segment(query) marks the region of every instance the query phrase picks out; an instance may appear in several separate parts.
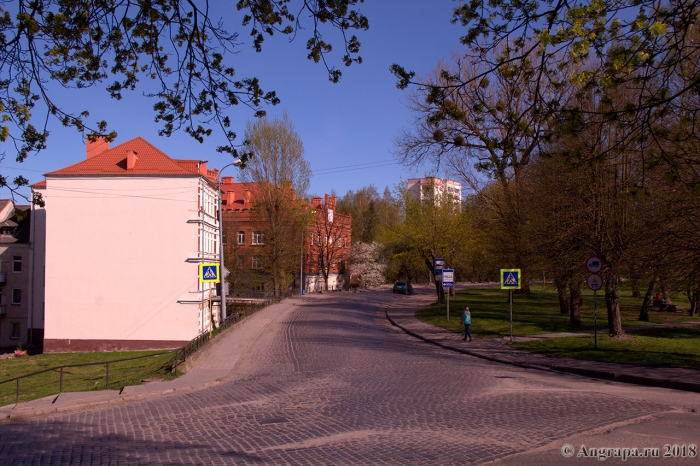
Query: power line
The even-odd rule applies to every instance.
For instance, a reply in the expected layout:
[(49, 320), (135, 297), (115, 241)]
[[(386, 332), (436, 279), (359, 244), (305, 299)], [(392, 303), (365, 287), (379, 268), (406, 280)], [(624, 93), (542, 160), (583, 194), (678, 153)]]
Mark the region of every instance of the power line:
[(394, 161), (391, 159), (379, 161), (338, 167), (337, 167), (318, 170), (313, 172), (313, 176), (319, 176), (350, 171), (362, 170), (385, 167), (388, 166), (397, 165), (401, 162)]

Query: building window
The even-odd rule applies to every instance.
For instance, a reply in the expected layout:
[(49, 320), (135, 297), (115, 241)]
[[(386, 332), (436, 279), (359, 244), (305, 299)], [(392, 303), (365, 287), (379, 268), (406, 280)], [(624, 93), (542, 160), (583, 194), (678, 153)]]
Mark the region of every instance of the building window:
[(20, 273), (22, 270), (22, 256), (13, 256), (13, 273)]
[(237, 266), (239, 269), (243, 269), (244, 267), (244, 260), (245, 260), (243, 256), (238, 256), (237, 259)]
[(253, 238), (252, 243), (254, 245), (264, 245), (265, 243), (265, 235), (263, 232), (259, 231), (255, 231), (253, 234)]
[(343, 261), (342, 259), (338, 259), (337, 267), (340, 272), (343, 268)]
[(263, 267), (263, 258), (260, 256), (253, 256), (252, 259), (252, 269), (262, 269)]
[(12, 322), (14, 323), (11, 323), (11, 331), (10, 338), (13, 339), (19, 339), (20, 337), (20, 323), (16, 322)]
[(243, 231), (239, 231), (238, 234), (238, 244), (240, 245), (244, 245), (245, 243), (245, 232)]
[(12, 303), (13, 305), (17, 305), (21, 304), (21, 289), (12, 289)]

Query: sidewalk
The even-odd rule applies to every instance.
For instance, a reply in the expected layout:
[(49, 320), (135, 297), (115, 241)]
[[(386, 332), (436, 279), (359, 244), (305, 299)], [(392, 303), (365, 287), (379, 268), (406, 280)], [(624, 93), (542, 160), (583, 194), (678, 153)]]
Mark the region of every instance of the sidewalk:
[(110, 390), (87, 392), (67, 392), (27, 402), (0, 407), (0, 423), (6, 423), (43, 415), (66, 412), (160, 397), (172, 393), (181, 393), (204, 389), (226, 381), (234, 376), (241, 360), (250, 350), (252, 346), (270, 324), (281, 317), (283, 313), (300, 302), (300, 298), (288, 298), (280, 303), (268, 306), (225, 330), (194, 355), (186, 362), (191, 368), (183, 375), (173, 380), (156, 382), (126, 387), (122, 390)]
[[(420, 321), (414, 315), (417, 307), (406, 308), (402, 305), (387, 306), (385, 313), (388, 320), (408, 334), (425, 341), (450, 350), (492, 361), (522, 367), (571, 373), (591, 377), (643, 385), (675, 389), (687, 391), (700, 392), (700, 371), (692, 369), (680, 368), (642, 366), (551, 357), (514, 349), (505, 345), (510, 339), (474, 339), (470, 342), (462, 340), (462, 335)], [(564, 335), (549, 334), (526, 337), (514, 337), (514, 341), (524, 341)], [(419, 299), (413, 303), (417, 306), (430, 304)], [(428, 300), (435, 300), (431, 295)], [(454, 317), (459, 320), (459, 314)]]

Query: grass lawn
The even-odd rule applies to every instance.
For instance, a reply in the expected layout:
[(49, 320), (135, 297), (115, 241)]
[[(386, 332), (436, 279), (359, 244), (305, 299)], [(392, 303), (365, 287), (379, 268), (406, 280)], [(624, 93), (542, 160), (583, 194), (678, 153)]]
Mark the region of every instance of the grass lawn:
[[(510, 336), (508, 291), (495, 288), (460, 290), (450, 300), (450, 321), (446, 320), (445, 304), (440, 305), (434, 304), (429, 308), (417, 312), (415, 316), (424, 322), (458, 332), (464, 331), (460, 321), (462, 306), (469, 305), (472, 316), (471, 334), (480, 338), (494, 338)], [(513, 335), (518, 336), (579, 330), (569, 325), (569, 317), (560, 314), (556, 290), (550, 286), (545, 289), (533, 286), (530, 295), (514, 294), (513, 311)], [(700, 317), (689, 317), (686, 312), (664, 313), (654, 310), (650, 311), (650, 322), (641, 322), (637, 320), (642, 298), (632, 298), (631, 291), (623, 288), (621, 292), (621, 309), (624, 326), (641, 326), (653, 324), (693, 321), (700, 321)], [(583, 294), (584, 302), (581, 312), (582, 330), (593, 329), (593, 293), (587, 290)], [(599, 292), (596, 300), (598, 330), (607, 333), (607, 315), (603, 295)], [(687, 309), (688, 303), (679, 296), (673, 301), (682, 309)]]
[(511, 344), (514, 348), (526, 350), (553, 356), (598, 361), (670, 367), (686, 367), (700, 370), (700, 328), (696, 327), (667, 329), (652, 329), (627, 333), (634, 339), (619, 341), (613, 341), (606, 335), (598, 335), (598, 350), (594, 349), (593, 336), (557, 338), (550, 338), (534, 341)]
[[(553, 338), (512, 344), (516, 348), (561, 357), (634, 364), (685, 367), (700, 369), (700, 327), (640, 330), (628, 332), (632, 339), (626, 340), (611, 340), (607, 335), (607, 313), (602, 293), (597, 295), (598, 350), (594, 349), (593, 335), (577, 337)], [(497, 338), (510, 336), (508, 291), (495, 288), (459, 290), (455, 297), (450, 298), (451, 320), (446, 320), (446, 306), (434, 304), (429, 308), (416, 312), (416, 317), (425, 322), (457, 332), (463, 331), (460, 321), (462, 306), (469, 305), (472, 315), (471, 334), (478, 338)], [(533, 287), (530, 296), (514, 294), (513, 313), (513, 335), (520, 336), (563, 332), (579, 330), (570, 326), (568, 317), (560, 314), (556, 290), (552, 288)], [(674, 301), (683, 312), (667, 313), (654, 310), (650, 311), (650, 322), (641, 322), (637, 320), (642, 298), (632, 298), (630, 290), (622, 288), (621, 293), (621, 309), (624, 327), (669, 323), (700, 321), (699, 317), (687, 316), (688, 301), (678, 297)], [(581, 311), (582, 323), (581, 330), (593, 330), (593, 293), (586, 291), (584, 295), (584, 304)]]
[[(170, 370), (174, 357), (174, 352), (158, 355), (154, 355), (160, 351), (141, 351), (137, 352), (114, 352), (64, 353), (45, 354), (0, 360), (0, 382), (20, 376), (63, 365), (84, 364), (153, 355), (153, 356), (109, 364), (109, 389), (120, 389), (128, 385), (136, 385), (146, 378), (156, 378), (171, 379), (175, 377)], [(65, 368), (63, 372), (63, 391), (68, 392), (106, 389), (105, 364), (88, 366)], [(27, 401), (59, 393), (60, 371), (53, 370), (20, 380), (20, 402)], [(16, 381), (0, 384), (0, 406), (15, 403)]]

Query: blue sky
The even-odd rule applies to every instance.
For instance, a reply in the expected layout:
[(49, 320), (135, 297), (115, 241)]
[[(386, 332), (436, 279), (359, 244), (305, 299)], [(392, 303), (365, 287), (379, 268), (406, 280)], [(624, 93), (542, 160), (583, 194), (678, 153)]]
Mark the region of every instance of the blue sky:
[[(452, 10), (456, 4), (451, 0), (368, 0), (359, 8), (369, 18), (370, 30), (359, 34), (363, 64), (345, 68), (340, 61), (342, 54), (338, 47), (330, 59), (344, 72), (339, 84), (331, 84), (323, 67), (306, 59), (305, 43), (311, 26), (309, 21), (301, 21), (306, 28), (292, 44), (285, 37), (277, 36), (265, 40), (262, 53), (255, 53), (250, 45), (251, 41), (242, 28), (236, 29), (241, 17), (236, 11), (227, 22), (229, 31), (242, 31), (240, 53), (229, 58), (239, 77), (258, 76), (265, 91), (275, 89), (282, 103), (265, 108), (270, 116), (288, 112), (305, 146), (305, 156), (314, 172), (309, 193), (322, 195), (333, 190), (339, 195), (372, 184), (382, 191), (410, 178), (433, 173), (433, 167), (407, 167), (397, 164), (392, 152), (395, 140), (402, 130), (410, 127), (412, 116), (406, 107), (407, 91), (398, 90), (389, 68), (392, 63), (398, 63), (421, 74), (430, 71), (440, 59), (459, 49), (459, 39), (465, 28), (450, 23)], [(154, 122), (153, 100), (143, 97), (140, 90), (129, 93), (120, 101), (111, 100), (101, 85), (100, 89), (61, 91), (60, 101), (76, 113), (85, 108), (91, 112), (91, 121), (106, 120), (119, 135), (113, 146), (140, 135), (173, 158), (208, 160), (210, 168), (219, 168), (230, 161), (230, 156), (214, 151), (221, 140), (213, 137), (200, 144), (181, 131), (168, 138), (158, 136), (159, 125)], [(82, 161), (85, 156), (82, 134), (51, 121), (48, 149), (20, 164), (15, 163), (8, 147), (8, 156), (0, 165), (3, 174), (10, 178), (22, 173), (32, 183), (43, 180), (43, 174)], [(234, 129), (241, 138), (247, 120), (253, 118), (251, 110), (240, 106), (230, 113)], [(237, 176), (236, 169), (228, 168), (223, 174)], [(327, 39), (338, 45), (338, 37), (327, 35)], [(4, 189), (0, 197), (9, 198), (9, 191)]]

